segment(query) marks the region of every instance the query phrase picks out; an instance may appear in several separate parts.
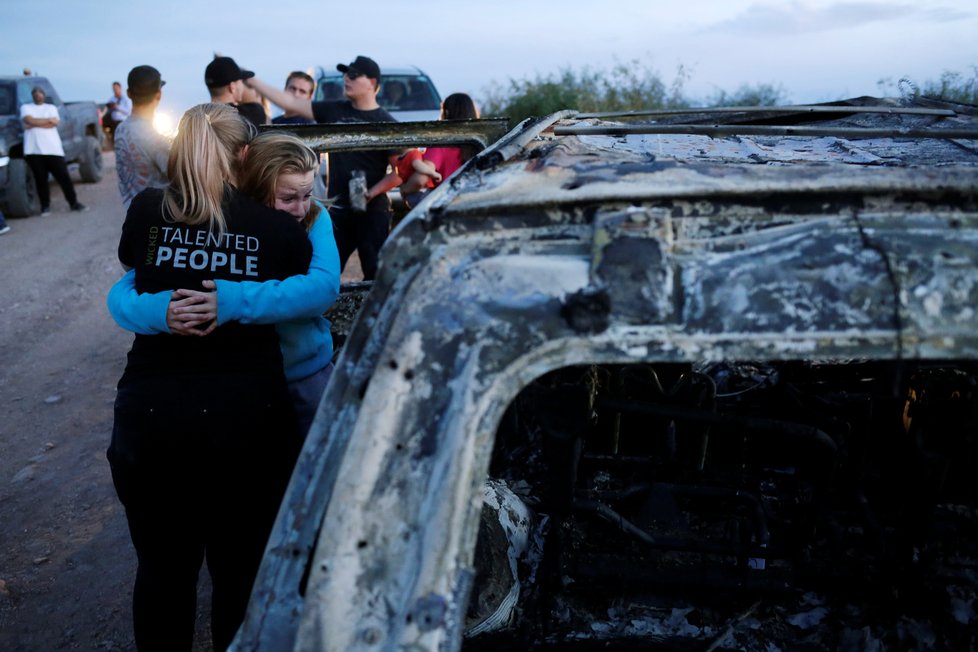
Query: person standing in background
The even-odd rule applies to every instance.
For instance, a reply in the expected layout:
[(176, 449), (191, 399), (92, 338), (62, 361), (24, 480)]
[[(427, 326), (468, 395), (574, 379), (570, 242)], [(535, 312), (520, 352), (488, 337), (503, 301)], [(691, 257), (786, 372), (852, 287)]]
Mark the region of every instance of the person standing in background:
[[(248, 107), (244, 109), (248, 114), (248, 116), (253, 122), (258, 121), (255, 126), (269, 124), (270, 108), (268, 101), (264, 98), (255, 90), (245, 85), (242, 90), (241, 101), (238, 106), (240, 113), (243, 107)], [(254, 117), (251, 118), (252, 112)]]
[(171, 141), (157, 132), (153, 125), (156, 110), (161, 100), (163, 81), (158, 70), (148, 65), (135, 66), (129, 73), (127, 80), (127, 93), (132, 102), (132, 116), (120, 125), (116, 132), (114, 147), (119, 190), (124, 208), (128, 209), (133, 198), (146, 187), (163, 188), (168, 184), (167, 167)]
[(43, 88), (35, 87), (32, 91), (33, 102), (21, 105), (20, 115), (24, 128), (24, 157), (34, 176), (41, 205), (41, 215), (50, 214), (50, 191), (48, 181), (48, 174), (53, 175), (59, 184), (72, 211), (86, 211), (86, 207), (78, 201), (66, 164), (63, 146), (57, 127), (60, 122), (58, 110), (53, 104), (45, 103), (46, 97)]
[(235, 107), (239, 113), (257, 127), (266, 123), (266, 118), (264, 109), (260, 103), (244, 101), (245, 80), (254, 76), (252, 71), (241, 69), (231, 57), (215, 56), (205, 69), (205, 83), (210, 94), (212, 103), (218, 103), (229, 104)]
[[(299, 99), (311, 101), (315, 92), (316, 84), (315, 80), (307, 73), (300, 71), (292, 71), (287, 78), (284, 90), (288, 93)], [(272, 120), (272, 124), (314, 124), (315, 120), (286, 109), (283, 115), (277, 117)]]
[(103, 127), (108, 129), (110, 137), (114, 138), (115, 133), (119, 125), (126, 120), (130, 116), (132, 109), (132, 104), (131, 99), (123, 95), (121, 83), (117, 81), (112, 83), (113, 94), (106, 103), (106, 113), (102, 119), (102, 123)]
[[(292, 71), (287, 77), (284, 88), (285, 92), (300, 100), (311, 101), (316, 91), (316, 82), (312, 76), (302, 71)], [(320, 163), (314, 178), (314, 194), (317, 198), (324, 199), (328, 196), (325, 184), (327, 153), (318, 153)], [(272, 119), (272, 124), (316, 124), (313, 119), (286, 109), (283, 114)], [(264, 98), (267, 102), (269, 98)]]
[[(429, 190), (440, 185), (442, 181), (453, 173), (475, 153), (470, 148), (456, 147), (431, 147), (426, 149), (423, 155), (414, 157), (411, 163), (411, 174), (400, 173), (404, 181), (401, 187), (402, 196), (409, 207), (416, 206)], [(442, 103), (440, 120), (471, 120), (479, 118), (479, 112), (470, 96), (464, 93), (452, 93)]]

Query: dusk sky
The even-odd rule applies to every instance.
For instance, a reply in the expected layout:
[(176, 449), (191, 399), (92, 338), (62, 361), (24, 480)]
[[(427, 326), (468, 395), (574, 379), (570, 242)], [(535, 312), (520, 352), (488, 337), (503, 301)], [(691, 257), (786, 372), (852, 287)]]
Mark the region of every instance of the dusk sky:
[(112, 80), (124, 81), (129, 68), (143, 63), (156, 66), (167, 82), (162, 109), (178, 117), (187, 107), (208, 100), (202, 71), (215, 52), (226, 54), (270, 83), (282, 83), (289, 70), (348, 63), (360, 53), (373, 57), (382, 67), (416, 65), (429, 74), (443, 95), (463, 90), (479, 100), (491, 84), (558, 72), (563, 68), (600, 70), (637, 60), (671, 83), (681, 65), (687, 72), (686, 96), (703, 99), (720, 89), (733, 93), (742, 84), (770, 83), (784, 88), (788, 101), (802, 103), (881, 93), (878, 80), (907, 77), (921, 84), (951, 70), (972, 76), (978, 59), (978, 4), (973, 0), (926, 0), (887, 2), (872, 0), (691, 0), (684, 2), (645, 0), (494, 0), (487, 2), (417, 0), (402, 2), (382, 0), (340, 3), (293, 0), (284, 3), (168, 0), (156, 3), (67, 2), (63, 0), (3, 0), (3, 38), (0, 42), (0, 74), (18, 74), (26, 67), (50, 78), (65, 100), (107, 101)]

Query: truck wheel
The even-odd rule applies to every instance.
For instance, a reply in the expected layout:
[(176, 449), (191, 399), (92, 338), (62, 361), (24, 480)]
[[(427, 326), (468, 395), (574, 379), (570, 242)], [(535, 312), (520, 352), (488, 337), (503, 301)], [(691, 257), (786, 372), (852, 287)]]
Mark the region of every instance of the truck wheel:
[(6, 214), (11, 217), (26, 217), (38, 214), (40, 210), (40, 202), (37, 192), (34, 175), (24, 159), (11, 159), (8, 168), (8, 181), (6, 191)]
[(95, 183), (101, 181), (103, 174), (103, 162), (101, 148), (100, 144), (96, 138), (92, 136), (86, 136), (79, 162), (79, 174), (83, 182)]

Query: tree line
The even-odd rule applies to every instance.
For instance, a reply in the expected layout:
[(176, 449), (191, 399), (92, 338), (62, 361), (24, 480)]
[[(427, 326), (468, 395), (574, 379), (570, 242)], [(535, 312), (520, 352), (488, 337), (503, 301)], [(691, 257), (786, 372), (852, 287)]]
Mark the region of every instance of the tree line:
[[(731, 91), (719, 89), (706, 98), (693, 98), (684, 90), (691, 73), (681, 65), (671, 81), (665, 81), (657, 71), (637, 60), (618, 63), (607, 69), (574, 69), (567, 67), (556, 72), (531, 78), (511, 79), (505, 84), (493, 83), (484, 92), (482, 115), (488, 117), (507, 117), (513, 125), (528, 117), (545, 115), (564, 109), (572, 109), (584, 112), (606, 112), (645, 109), (671, 109), (704, 106), (773, 106), (790, 103), (785, 89), (779, 84), (744, 84)], [(906, 77), (895, 80), (886, 77), (878, 82), (881, 94), (890, 97), (924, 96), (970, 104), (978, 104), (978, 67), (972, 67), (970, 73), (947, 71), (937, 80), (926, 81), (919, 85)]]

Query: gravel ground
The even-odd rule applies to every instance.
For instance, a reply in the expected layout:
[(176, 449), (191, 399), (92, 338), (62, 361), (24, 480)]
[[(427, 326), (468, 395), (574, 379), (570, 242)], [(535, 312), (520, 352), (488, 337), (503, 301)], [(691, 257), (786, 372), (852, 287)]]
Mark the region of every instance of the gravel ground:
[[(115, 253), (124, 216), (116, 186), (113, 154), (105, 154), (106, 175), (99, 184), (81, 184), (72, 170), (80, 200), (90, 208), (86, 213), (70, 213), (56, 184), (52, 184), (52, 215), (8, 220), (13, 230), (0, 237), (0, 462), (0, 650), (133, 650), (130, 603), (135, 561), (123, 511), (116, 498), (104, 453), (110, 438), (115, 385), (122, 373), (132, 336), (117, 327), (106, 312), (104, 300), (109, 287), (122, 273)], [(201, 576), (197, 651), (210, 650), (207, 572)], [(359, 266), (352, 259), (343, 280), (358, 278)]]

